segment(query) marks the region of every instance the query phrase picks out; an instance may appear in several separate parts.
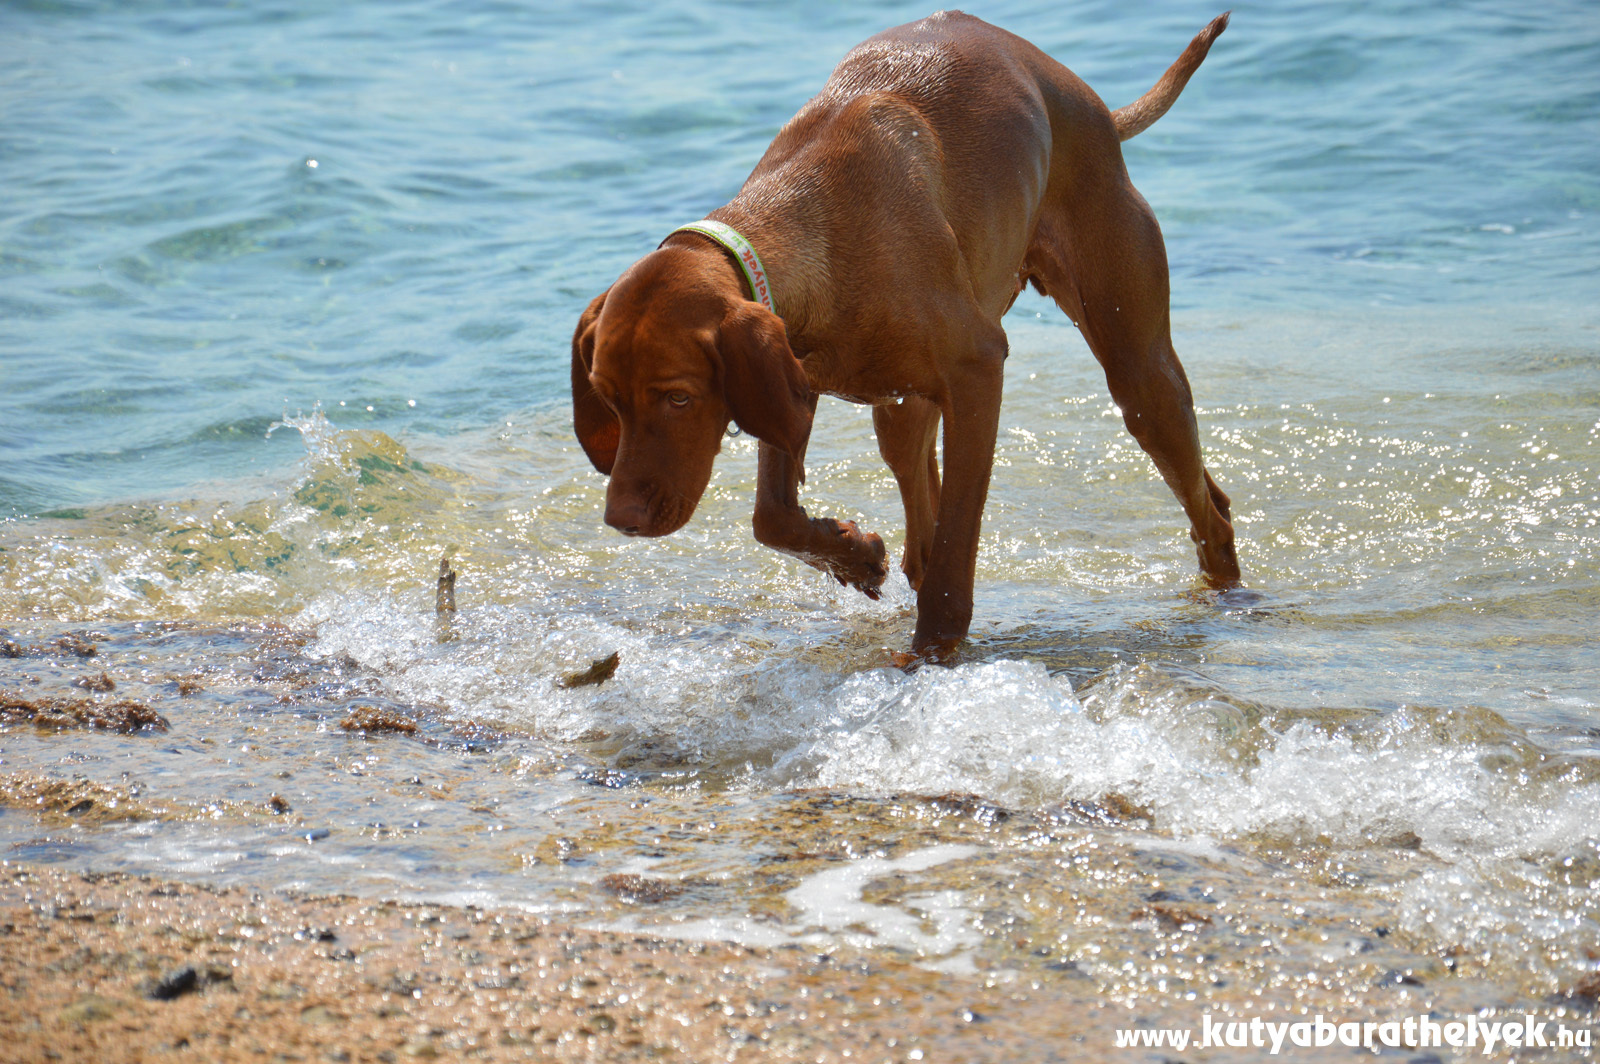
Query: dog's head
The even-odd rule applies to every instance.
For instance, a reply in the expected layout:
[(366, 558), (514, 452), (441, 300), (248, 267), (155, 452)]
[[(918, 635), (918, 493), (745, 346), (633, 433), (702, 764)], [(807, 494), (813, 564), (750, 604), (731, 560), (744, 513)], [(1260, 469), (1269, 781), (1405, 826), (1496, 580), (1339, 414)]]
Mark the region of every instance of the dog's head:
[(679, 246), (659, 249), (629, 269), (612, 287), (593, 300), (582, 315), (573, 336), (571, 371), (576, 435), (595, 468), (610, 476), (605, 522), (628, 535), (662, 536), (680, 529), (690, 518), (709, 481), (713, 463), (730, 420), (746, 432), (801, 459), (811, 426), (811, 394), (804, 371), (790, 348), (783, 322), (768, 310), (729, 290), (726, 274), (703, 255)]

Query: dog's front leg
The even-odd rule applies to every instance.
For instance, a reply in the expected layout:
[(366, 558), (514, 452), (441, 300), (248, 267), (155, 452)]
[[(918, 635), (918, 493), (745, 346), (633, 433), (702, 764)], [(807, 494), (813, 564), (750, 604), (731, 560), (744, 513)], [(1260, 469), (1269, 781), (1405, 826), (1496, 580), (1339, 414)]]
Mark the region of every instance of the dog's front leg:
[(918, 593), (918, 618), (912, 644), (913, 655), (936, 660), (948, 658), (968, 632), (973, 611), (973, 591), (981, 520), (992, 469), (1001, 399), (1006, 344), (1004, 334), (996, 327), (993, 338), (979, 342), (947, 372), (947, 395), (943, 403), (944, 431), (943, 441), (944, 473), (929, 564)]
[(803, 561), (834, 576), (841, 584), (852, 585), (872, 599), (879, 599), (879, 588), (887, 576), (886, 550), (879, 535), (861, 532), (854, 523), (825, 518), (810, 518), (797, 501), (802, 468), (800, 462), (781, 449), (762, 441), (759, 445), (757, 498), (753, 518), (754, 534), (759, 542)]
[(909, 396), (898, 402), (874, 407), (873, 416), (880, 453), (896, 478), (906, 517), (906, 536), (902, 567), (913, 591), (919, 590), (927, 570), (933, 546), (940, 492), (940, 481), (935, 449), (941, 411), (939, 406), (919, 396)]

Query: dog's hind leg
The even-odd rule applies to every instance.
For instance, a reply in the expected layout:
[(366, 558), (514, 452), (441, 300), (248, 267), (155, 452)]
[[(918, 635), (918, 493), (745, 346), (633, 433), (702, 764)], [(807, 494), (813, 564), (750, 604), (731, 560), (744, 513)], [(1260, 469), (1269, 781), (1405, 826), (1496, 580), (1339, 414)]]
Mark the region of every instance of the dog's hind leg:
[(1214, 587), (1238, 586), (1240, 579), (1229, 501), (1203, 464), (1190, 384), (1171, 344), (1167, 258), (1158, 225), (1147, 204), (1130, 185), (1099, 181), (1090, 195), (1076, 195), (1056, 218), (1058, 239), (1051, 240), (1051, 226), (1041, 225), (1033, 269), (1043, 287), (1075, 322), (1105, 372), (1110, 391), (1131, 434), (1150, 457), (1187, 514), (1203, 574)]
[(913, 591), (920, 588), (929, 563), (934, 541), (935, 522), (940, 500), (940, 479), (936, 453), (936, 443), (940, 412), (936, 404), (917, 396), (909, 396), (898, 402), (873, 407), (873, 417), (880, 453), (896, 478), (906, 517), (906, 540), (901, 566)]

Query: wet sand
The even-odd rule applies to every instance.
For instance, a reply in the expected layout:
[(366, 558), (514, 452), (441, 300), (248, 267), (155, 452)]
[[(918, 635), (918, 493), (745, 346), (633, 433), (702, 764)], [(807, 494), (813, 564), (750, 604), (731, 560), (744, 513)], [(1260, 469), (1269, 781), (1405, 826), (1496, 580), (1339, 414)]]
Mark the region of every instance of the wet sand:
[[(760, 949), (592, 931), (517, 912), (220, 889), (120, 875), (77, 874), (7, 861), (0, 868), (0, 1029), (7, 1033), (7, 1061), (139, 1061), (153, 1060), (396, 1061), (438, 1059), (620, 1061), (888, 1061), (1269, 1060), (1266, 1050), (1116, 1048), (1116, 1028), (1183, 1022), (1185, 1017), (1111, 1004), (1078, 972), (1022, 981), (987, 973), (949, 974), (845, 947), (822, 954), (801, 946)], [(1484, 1056), (1481, 1050), (1389, 1049), (1386, 1060), (1587, 1059), (1593, 1051), (1506, 1051)], [(1385, 988), (1343, 986), (1334, 995), (1344, 1012), (1388, 1020), (1406, 1012)], [(1354, 1059), (1371, 1053), (1337, 1047), (1289, 1051), (1292, 1059)], [(1270, 1007), (1259, 992), (1240, 984), (1228, 995), (1241, 1010)], [(1559, 1010), (1572, 1023), (1593, 1022), (1592, 1000)], [(1313, 993), (1296, 1003), (1305, 1015), (1334, 1001)]]
[(0, 872), (0, 1026), (9, 1035), (6, 1059), (18, 1061), (271, 1060), (390, 1061), (434, 1058), (693, 1061), (734, 1060), (1061, 1060), (1086, 1058), (1114, 1018), (1062, 1011), (1051, 987), (1008, 987), (980, 977), (952, 976), (843, 948), (824, 955), (798, 948), (761, 950), (581, 930), (520, 913), (263, 894), (116, 875), (81, 875), (7, 862)]

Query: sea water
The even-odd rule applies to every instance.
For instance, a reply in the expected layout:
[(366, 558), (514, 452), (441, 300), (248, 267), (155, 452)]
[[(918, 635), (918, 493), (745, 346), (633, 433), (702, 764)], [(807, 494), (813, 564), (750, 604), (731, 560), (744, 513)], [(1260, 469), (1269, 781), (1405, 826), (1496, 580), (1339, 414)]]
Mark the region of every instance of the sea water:
[[(573, 441), (566, 390), (569, 333), (584, 303), (672, 228), (727, 201), (774, 134), (857, 40), (927, 12), (902, 5), (396, 3), (332, 6), (289, 1), (246, 5), (31, 3), (0, 11), (0, 623), (0, 693), (18, 700), (138, 701), (163, 715), (167, 731), (0, 730), (0, 856), (219, 882), (526, 907), (599, 926), (772, 945), (838, 942), (910, 955), (949, 972), (1059, 980), (1072, 994), (1152, 1009), (1254, 989), (1286, 1001), (1379, 982), (1457, 1009), (1541, 1001), (1592, 977), (1600, 934), (1600, 17), (1589, 3), (1242, 6), (1175, 109), (1124, 149), (1131, 174), (1161, 220), (1171, 261), (1174, 340), (1194, 384), (1207, 462), (1232, 499), (1246, 590), (1205, 590), (1179, 509), (1126, 431), (1082, 339), (1051, 303), (1026, 294), (1006, 318), (1011, 354), (970, 639), (953, 668), (892, 669), (914, 626), (914, 599), (897, 572), (876, 603), (752, 541), (754, 444), (730, 439), (694, 520), (666, 540), (628, 541), (601, 523), (605, 485)], [(1145, 90), (1216, 10), (1171, 3), (981, 4), (970, 10), (1042, 45), (1118, 107)], [(897, 557), (904, 524), (865, 409), (824, 400), (809, 455), (805, 505), (881, 532)], [(441, 558), (458, 572), (456, 613), (434, 612)], [(615, 674), (596, 686), (567, 682), (615, 653)], [(378, 714), (414, 732), (342, 727)]]

